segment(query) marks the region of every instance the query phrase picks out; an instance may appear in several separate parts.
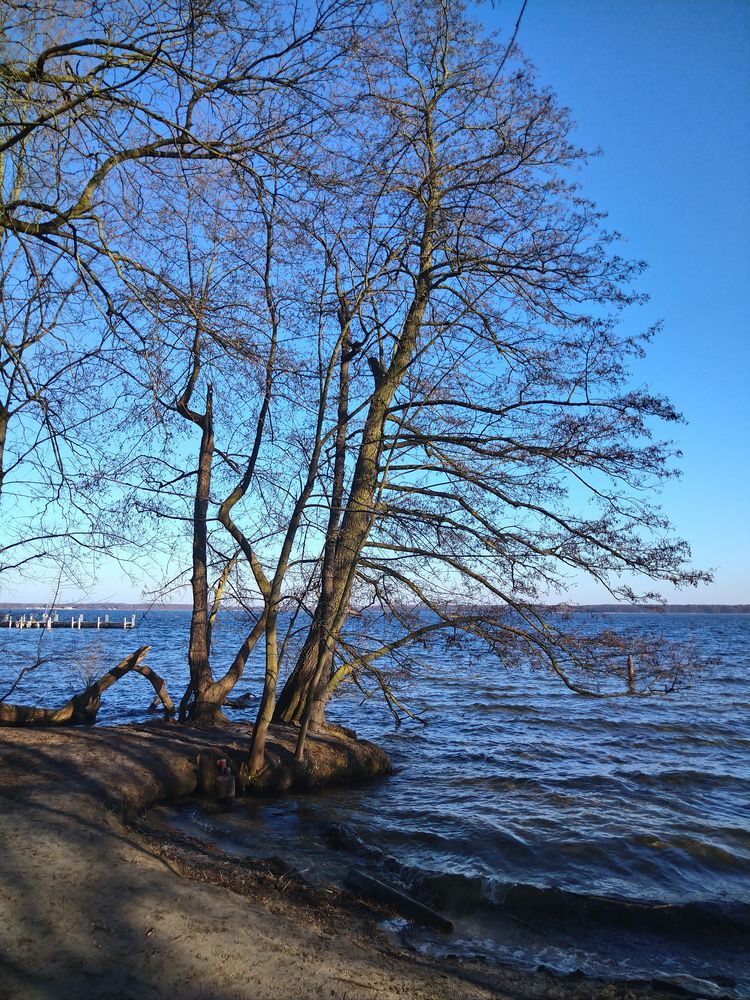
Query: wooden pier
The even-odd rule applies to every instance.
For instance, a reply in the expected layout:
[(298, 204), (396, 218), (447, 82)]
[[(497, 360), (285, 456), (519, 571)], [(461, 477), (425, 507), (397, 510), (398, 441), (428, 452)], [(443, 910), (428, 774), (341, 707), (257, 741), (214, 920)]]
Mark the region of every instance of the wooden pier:
[(44, 614), (37, 619), (32, 613), (13, 617), (9, 612), (0, 623), (0, 627), (22, 629), (70, 629), (74, 630), (89, 629), (101, 630), (106, 629), (112, 630), (117, 629), (121, 631), (136, 628), (136, 618), (135, 614), (118, 622), (108, 620), (110, 615), (99, 616), (94, 620), (84, 620), (83, 615), (71, 616), (69, 621), (58, 614)]

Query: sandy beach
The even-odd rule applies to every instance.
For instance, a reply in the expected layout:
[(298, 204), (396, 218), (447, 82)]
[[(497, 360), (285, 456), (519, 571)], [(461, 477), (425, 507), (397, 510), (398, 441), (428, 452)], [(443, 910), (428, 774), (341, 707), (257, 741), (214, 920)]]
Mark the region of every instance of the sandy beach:
[[(616, 984), (464, 961), (436, 961), (399, 949), (378, 925), (383, 916), (353, 897), (307, 886), (284, 869), (283, 844), (278, 844), (279, 861), (237, 860), (148, 823), (147, 806), (192, 791), (197, 784), (196, 745), (231, 739), (237, 748), (243, 743), (236, 729), (224, 734), (193, 733), (183, 738), (178, 728), (128, 726), (110, 729), (0, 730), (0, 995), (6, 1000), (49, 1000), (149, 998), (156, 1000), (291, 1000), (295, 998), (415, 998), (437, 1000), (501, 997), (595, 998), (613, 1000), (666, 995), (647, 984)], [(334, 748), (336, 757), (357, 753), (355, 742), (335, 737), (315, 741), (323, 758)], [(272, 749), (283, 753), (283, 735), (275, 734)]]

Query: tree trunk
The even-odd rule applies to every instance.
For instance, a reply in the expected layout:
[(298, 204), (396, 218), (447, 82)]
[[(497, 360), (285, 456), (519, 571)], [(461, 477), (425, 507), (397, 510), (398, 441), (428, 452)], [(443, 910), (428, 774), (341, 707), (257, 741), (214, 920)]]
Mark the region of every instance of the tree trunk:
[[(278, 714), (284, 721), (296, 721), (307, 726), (312, 718), (322, 721), (326, 702), (330, 696), (324, 669), (330, 664), (335, 641), (346, 620), (357, 568), (365, 545), (377, 516), (377, 493), (380, 482), (379, 471), (388, 409), (413, 357), (432, 289), (431, 282), (434, 237), (441, 197), (440, 180), (434, 144), (432, 112), (425, 113), (426, 142), (428, 154), (428, 195), (422, 227), (420, 250), (420, 271), (402, 329), (386, 369), (377, 358), (369, 358), (375, 383), (358, 451), (347, 504), (343, 509), (343, 487), (346, 404), (339, 412), (340, 446), (337, 450), (336, 461), (342, 460), (339, 472), (341, 480), (333, 486), (341, 491), (333, 503), (326, 537), (321, 597), (300, 657), (282, 692)], [(348, 388), (348, 372), (343, 366), (340, 396), (345, 405)], [(297, 754), (302, 752), (305, 734), (301, 733)], [(324, 645), (328, 651), (328, 659), (321, 653)]]
[(4, 453), (7, 437), (9, 413), (6, 405), (0, 405), (0, 496), (2, 493), (4, 478)]
[(339, 320), (342, 332), (333, 486), (323, 560), (321, 595), (304, 645), (294, 669), (285, 684), (277, 703), (274, 720), (306, 727), (322, 722), (322, 711), (316, 714), (312, 707), (311, 684), (316, 685), (321, 673), (321, 648), (326, 640), (326, 631), (329, 626), (335, 589), (334, 564), (343, 509), (347, 430), (349, 418), (349, 393), (351, 349), (350, 323), (351, 313), (337, 273), (337, 289), (339, 300)]
[(265, 610), (247, 636), (237, 653), (229, 669), (224, 676), (212, 682), (205, 691), (198, 706), (190, 717), (190, 721), (196, 725), (212, 726), (228, 721), (222, 708), (234, 687), (243, 675), (247, 659), (255, 646), (266, 625), (266, 615)]
[(274, 710), (276, 682), (278, 673), (278, 654), (276, 610), (270, 610), (266, 627), (266, 666), (263, 693), (253, 733), (249, 766), (250, 775), (255, 775), (262, 769), (265, 757), (265, 745), (268, 727), (272, 720)]
[(191, 582), (193, 605), (188, 654), (188, 658), (193, 701), (186, 711), (189, 721), (198, 725), (212, 725), (226, 720), (221, 710), (221, 703), (211, 696), (210, 691), (214, 681), (210, 665), (209, 652), (209, 620), (207, 554), (207, 521), (214, 447), (212, 401), (212, 386), (207, 387), (205, 412), (200, 421), (201, 434), (193, 519), (192, 575)]
[(276, 704), (274, 719), (276, 723), (300, 724), (310, 685), (317, 671), (320, 628), (319, 616), (320, 606), (318, 605), (304, 644), (293, 670), (286, 681)]

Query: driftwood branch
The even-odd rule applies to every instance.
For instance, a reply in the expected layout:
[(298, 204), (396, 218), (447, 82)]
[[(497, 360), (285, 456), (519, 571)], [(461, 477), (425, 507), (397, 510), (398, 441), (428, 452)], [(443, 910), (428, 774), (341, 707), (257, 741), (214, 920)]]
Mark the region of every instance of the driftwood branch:
[(81, 692), (77, 694), (59, 709), (55, 709), (0, 703), (0, 726), (55, 726), (60, 725), (93, 724), (96, 720), (103, 693), (118, 680), (130, 672), (139, 673), (151, 683), (166, 712), (174, 714), (174, 707), (163, 679), (142, 662), (151, 647), (145, 645), (128, 656)]

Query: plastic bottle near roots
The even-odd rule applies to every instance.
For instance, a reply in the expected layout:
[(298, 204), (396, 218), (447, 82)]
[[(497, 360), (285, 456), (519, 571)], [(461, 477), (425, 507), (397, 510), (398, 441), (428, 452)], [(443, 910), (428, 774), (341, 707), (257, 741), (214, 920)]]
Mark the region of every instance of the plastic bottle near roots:
[(223, 799), (230, 798), (235, 796), (235, 777), (232, 772), (225, 759), (221, 759), (217, 761), (217, 767), (218, 771), (215, 784), (216, 792), (218, 798)]

